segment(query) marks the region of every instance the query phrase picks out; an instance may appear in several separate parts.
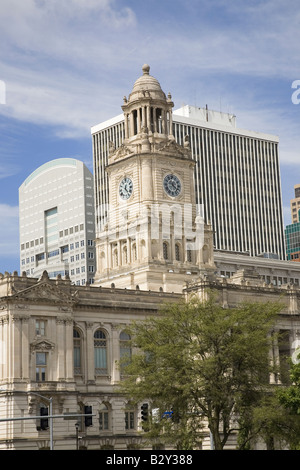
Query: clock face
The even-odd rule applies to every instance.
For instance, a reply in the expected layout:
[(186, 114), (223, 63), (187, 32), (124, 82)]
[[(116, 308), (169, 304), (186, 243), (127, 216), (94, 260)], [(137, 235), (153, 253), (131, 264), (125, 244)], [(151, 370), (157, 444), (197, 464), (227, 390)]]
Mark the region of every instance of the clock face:
[(121, 182), (119, 186), (119, 194), (122, 199), (125, 200), (129, 199), (132, 193), (133, 189), (133, 184), (131, 179), (127, 177), (125, 177)]
[(181, 183), (178, 177), (172, 174), (166, 175), (163, 181), (163, 186), (166, 192), (169, 196), (175, 197), (179, 195), (181, 191)]

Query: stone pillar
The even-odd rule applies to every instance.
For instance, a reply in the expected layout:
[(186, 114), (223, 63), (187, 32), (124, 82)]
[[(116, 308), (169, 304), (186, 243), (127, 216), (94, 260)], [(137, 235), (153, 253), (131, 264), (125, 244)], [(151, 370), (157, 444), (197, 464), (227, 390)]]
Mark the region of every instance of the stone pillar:
[(91, 382), (94, 383), (95, 379), (95, 371), (94, 350), (94, 346), (93, 327), (93, 323), (87, 321), (86, 326), (86, 368), (87, 374), (86, 372), (87, 381), (91, 383)]
[(172, 115), (172, 111), (170, 107), (169, 112), (169, 135), (173, 135), (173, 126)]
[(65, 326), (66, 330), (66, 380), (69, 380), (74, 378), (74, 369), (73, 364), (74, 366), (73, 357), (73, 319), (71, 318), (67, 318)]
[(142, 197), (143, 201), (147, 201), (149, 200), (153, 201), (154, 193), (153, 195), (153, 190), (152, 169), (152, 162), (151, 158), (144, 158), (142, 161)]
[(128, 128), (128, 113), (125, 113), (124, 116), (125, 121), (124, 122), (125, 138), (126, 139), (127, 139), (129, 135)]
[(142, 108), (142, 127), (147, 127), (146, 114), (146, 110), (144, 105)]
[(22, 377), (26, 379), (29, 379), (29, 353), (30, 355), (29, 346), (29, 317), (25, 316), (24, 316), (22, 320)]
[(130, 136), (131, 138), (134, 134), (134, 117), (133, 110), (130, 114)]
[(166, 118), (166, 112), (163, 108), (162, 111), (162, 132), (163, 134), (167, 134)]
[(66, 354), (65, 345), (66, 347), (65, 340), (65, 320), (61, 318), (57, 318), (56, 320), (57, 330), (57, 336), (56, 334), (57, 340), (57, 379), (60, 380), (64, 380), (65, 378), (65, 362)]
[(14, 314), (11, 318), (11, 351), (10, 376), (13, 380), (21, 377), (21, 329), (22, 325), (21, 318)]
[(141, 117), (140, 113), (141, 109), (139, 107), (137, 110), (137, 134), (139, 134), (141, 129)]
[(150, 133), (152, 132), (151, 125), (151, 109), (149, 105), (148, 105), (146, 109), (147, 123), (146, 125), (148, 129), (149, 134)]
[(120, 359), (119, 354), (119, 329), (116, 325), (112, 325), (111, 332), (111, 339), (112, 345), (111, 349), (112, 353), (111, 370), (111, 377), (112, 383), (118, 383), (120, 380), (119, 359)]
[(157, 108), (155, 107), (153, 107), (153, 122), (154, 130), (153, 128), (154, 133), (158, 132), (157, 125)]

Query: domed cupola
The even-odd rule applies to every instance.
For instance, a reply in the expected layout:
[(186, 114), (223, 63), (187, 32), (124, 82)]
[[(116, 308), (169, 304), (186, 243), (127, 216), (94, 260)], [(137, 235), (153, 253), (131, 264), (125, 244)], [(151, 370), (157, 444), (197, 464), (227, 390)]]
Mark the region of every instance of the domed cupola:
[(136, 80), (131, 93), (128, 98), (124, 97), (124, 102), (122, 109), (124, 113), (125, 127), (125, 139), (134, 140), (142, 133), (146, 132), (150, 135), (160, 138), (165, 138), (172, 135), (172, 108), (174, 104), (171, 99), (171, 95), (166, 96), (162, 89), (158, 80), (149, 74), (150, 68), (146, 63), (142, 68), (144, 74)]

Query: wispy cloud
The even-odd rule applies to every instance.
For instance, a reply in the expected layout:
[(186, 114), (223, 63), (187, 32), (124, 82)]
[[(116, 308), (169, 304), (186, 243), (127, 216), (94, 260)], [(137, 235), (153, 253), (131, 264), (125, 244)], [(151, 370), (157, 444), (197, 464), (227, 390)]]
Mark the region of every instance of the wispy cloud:
[[(272, 80), (286, 90), (286, 101), (290, 100), (288, 84), (298, 78), (300, 55), (298, 45), (300, 11), (296, 1), (292, 0), (286, 4), (279, 0), (254, 1), (242, 5), (232, 0), (189, 1), (175, 0), (169, 10), (157, 0), (152, 1), (150, 9), (146, 2), (123, 2), (116, 0), (22, 0), (1, 0), (0, 32), (3, 46), (1, 69), (7, 88), (7, 105), (0, 108), (1, 113), (13, 118), (39, 124), (49, 124), (61, 138), (88, 135), (90, 127), (121, 112), (122, 95), (130, 92), (130, 86), (140, 73), (142, 64), (149, 62), (166, 92), (171, 91), (177, 107), (183, 102), (194, 104), (195, 95), (202, 100), (224, 96), (234, 112), (241, 112), (237, 122), (245, 121), (245, 126), (272, 132), (287, 132), (288, 140), (294, 125), (290, 116), (281, 117), (276, 109), (282, 107), (281, 96), (268, 96), (268, 83)], [(296, 148), (290, 148), (285, 154), (286, 161), (298, 163)]]

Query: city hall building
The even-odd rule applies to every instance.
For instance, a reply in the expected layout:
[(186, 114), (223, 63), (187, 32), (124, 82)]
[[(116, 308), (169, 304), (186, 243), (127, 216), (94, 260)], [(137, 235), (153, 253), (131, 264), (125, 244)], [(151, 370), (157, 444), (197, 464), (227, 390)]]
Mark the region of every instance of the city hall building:
[[(196, 203), (202, 205), (204, 220), (212, 225), (214, 232), (213, 242), (216, 249), (258, 256), (271, 255), (280, 259), (285, 259), (285, 252), (279, 155), (278, 149), (279, 141), (278, 136), (242, 129), (237, 126), (236, 116), (227, 113), (186, 105), (176, 110), (171, 114), (158, 103), (146, 105), (135, 111), (135, 116), (130, 125), (142, 128), (146, 122), (150, 136), (166, 125), (178, 144), (184, 145), (184, 140), (188, 137), (192, 158), (195, 162), (194, 169), (194, 180)], [(106, 205), (109, 201), (109, 192), (108, 175), (106, 170), (109, 160), (109, 155), (112, 144), (115, 148), (121, 147), (128, 136), (131, 114), (124, 100), (123, 113), (91, 128), (93, 148), (96, 225), (101, 224), (105, 218)]]
[[(144, 65), (142, 76), (137, 79), (129, 96), (124, 101), (124, 141), (119, 145), (109, 142), (106, 168), (109, 211), (102, 214), (95, 238), (97, 267), (94, 285), (76, 285), (68, 275), (51, 278), (46, 270), (38, 277), (5, 273), (0, 275), (0, 449), (112, 449), (161, 448), (161, 442), (145, 443), (141, 426), (141, 404), (134, 406), (127, 397), (121, 395), (118, 386), (123, 375), (118, 363), (124, 355), (132, 354), (126, 327), (132, 320), (141, 320), (158, 313), (161, 304), (176, 302), (193, 294), (203, 297), (207, 288), (217, 291), (219, 302), (226, 308), (233, 307), (243, 301), (282, 301), (283, 306), (275, 328), (285, 334), (286, 344), (273, 343), (271, 359), (282, 366), (279, 373), (270, 377), (271, 384), (284, 384), (286, 377), (284, 357), (293, 353), (300, 343), (300, 271), (299, 264), (280, 260), (270, 256), (253, 257), (248, 253), (234, 253), (214, 248), (214, 226), (205, 217), (195, 189), (195, 166), (190, 139), (185, 137), (181, 144), (176, 140), (173, 131), (173, 103), (170, 94), (166, 96), (157, 80), (150, 75), (149, 66)], [(202, 441), (202, 449), (211, 449), (209, 432)], [(277, 221), (271, 227), (277, 237)], [(228, 444), (228, 448), (235, 448), (234, 438)]]

